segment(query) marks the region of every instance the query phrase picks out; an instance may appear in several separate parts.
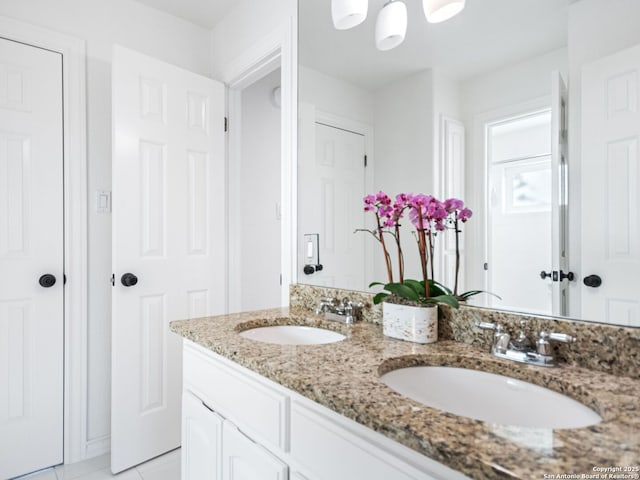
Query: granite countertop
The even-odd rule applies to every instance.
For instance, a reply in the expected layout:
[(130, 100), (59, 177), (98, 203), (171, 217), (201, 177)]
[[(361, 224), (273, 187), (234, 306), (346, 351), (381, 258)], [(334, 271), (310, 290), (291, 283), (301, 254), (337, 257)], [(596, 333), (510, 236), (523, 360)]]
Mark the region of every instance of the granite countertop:
[[(597, 467), (633, 467), (640, 465), (640, 380), (566, 365), (558, 368), (541, 368), (499, 359), (471, 345), (450, 341), (421, 345), (383, 337), (381, 325), (361, 322), (350, 326), (324, 320), (311, 312), (298, 308), (278, 308), (267, 310), (171, 322), (172, 331), (265, 377), (433, 459), (476, 479), (509, 478), (531, 479), (556, 478), (561, 474), (578, 476), (565, 478), (595, 478), (581, 475), (598, 474)], [(558, 430), (499, 425), (450, 414), (401, 396), (379, 381), (380, 375), (393, 369), (419, 365), (444, 365), (482, 370), (505, 375), (534, 383), (568, 395), (595, 410), (604, 419), (600, 424), (585, 428)], [(347, 335), (346, 340), (332, 344), (301, 346), (267, 344), (243, 338), (237, 332), (258, 326), (296, 324), (324, 327)]]

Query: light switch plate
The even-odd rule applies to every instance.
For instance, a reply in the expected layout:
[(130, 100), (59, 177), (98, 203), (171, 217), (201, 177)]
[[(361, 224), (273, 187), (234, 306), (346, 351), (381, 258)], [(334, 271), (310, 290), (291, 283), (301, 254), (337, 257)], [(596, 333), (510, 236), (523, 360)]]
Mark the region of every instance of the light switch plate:
[(105, 191), (97, 190), (96, 193), (96, 202), (95, 207), (97, 213), (111, 213), (111, 191)]
[(305, 263), (306, 264), (316, 265), (319, 264), (319, 234), (304, 234), (304, 241)]

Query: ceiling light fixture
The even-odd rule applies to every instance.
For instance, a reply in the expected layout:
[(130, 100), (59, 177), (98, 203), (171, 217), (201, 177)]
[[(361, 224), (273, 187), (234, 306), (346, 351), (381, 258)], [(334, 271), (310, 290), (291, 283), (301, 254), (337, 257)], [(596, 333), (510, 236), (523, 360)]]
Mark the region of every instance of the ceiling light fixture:
[(368, 8), (368, 0), (332, 0), (331, 6), (333, 23), (336, 29), (341, 30), (349, 29), (358, 25), (366, 19)]
[[(379, 12), (376, 21), (375, 35), (376, 47), (383, 51), (389, 50), (401, 44), (405, 38), (407, 26), (407, 9), (405, 4), (398, 0), (389, 0)], [(331, 5), (332, 17), (335, 28), (341, 30), (352, 28), (363, 22), (366, 18), (368, 9), (368, 0), (332, 0)], [(424, 13), (429, 23), (438, 23), (449, 19), (464, 10), (466, 0), (422, 0)]]
[(423, 0), (423, 7), (426, 18), (429, 23), (438, 23), (449, 19), (462, 11), (465, 6), (465, 0)]
[(385, 4), (378, 14), (376, 21), (375, 36), (376, 47), (382, 51), (390, 50), (403, 42), (406, 34), (407, 24), (407, 11), (406, 6), (403, 2), (392, 0)]

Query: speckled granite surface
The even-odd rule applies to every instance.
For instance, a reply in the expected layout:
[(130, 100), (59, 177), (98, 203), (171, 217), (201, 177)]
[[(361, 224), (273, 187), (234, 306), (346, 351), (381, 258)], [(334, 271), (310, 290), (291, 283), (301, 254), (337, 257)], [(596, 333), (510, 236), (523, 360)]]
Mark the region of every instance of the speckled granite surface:
[[(596, 466), (636, 466), (640, 461), (640, 380), (612, 375), (571, 365), (549, 370), (494, 358), (478, 345), (449, 341), (420, 345), (384, 337), (380, 325), (366, 321), (349, 326), (324, 320), (303, 308), (293, 307), (172, 322), (172, 331), (343, 415), (475, 479), (513, 478), (543, 479), (545, 474), (591, 474)], [(560, 391), (588, 405), (603, 417), (603, 422), (591, 427), (565, 430), (537, 429), (498, 425), (449, 414), (403, 397), (379, 381), (380, 374), (396, 368), (414, 365), (449, 365), (500, 373)], [(294, 346), (260, 343), (240, 337), (238, 332), (251, 327), (276, 324), (307, 324), (339, 331), (347, 336), (346, 340), (328, 345)], [(464, 340), (468, 334), (457, 332)]]
[[(477, 346), (487, 351), (490, 349), (491, 333), (474, 327), (477, 321), (502, 323), (512, 335), (519, 331), (519, 321), (526, 320), (529, 337), (534, 343), (537, 332), (544, 330), (550, 332), (567, 333), (577, 337), (577, 342), (571, 345), (555, 344), (557, 357), (563, 362), (615, 375), (629, 376), (640, 380), (640, 328), (632, 328), (588, 322), (512, 313), (469, 306), (463, 306), (458, 310), (443, 308), (443, 317), (438, 324), (439, 340), (453, 340)], [(365, 321), (378, 324), (382, 323), (381, 307), (372, 303), (373, 295), (363, 292), (349, 291), (297, 284), (290, 287), (290, 306), (314, 310), (319, 297), (349, 297), (352, 301), (364, 303), (363, 315)]]

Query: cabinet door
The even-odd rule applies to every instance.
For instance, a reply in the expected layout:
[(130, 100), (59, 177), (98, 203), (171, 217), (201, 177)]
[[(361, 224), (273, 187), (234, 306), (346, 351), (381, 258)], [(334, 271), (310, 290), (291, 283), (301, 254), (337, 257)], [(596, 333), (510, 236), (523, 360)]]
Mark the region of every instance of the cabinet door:
[(237, 427), (226, 419), (223, 424), (223, 435), (224, 439), (223, 450), (223, 480), (288, 480), (288, 466), (261, 446), (257, 444), (240, 432)]
[(223, 419), (211, 410), (199, 399), (189, 392), (183, 392), (182, 417), (182, 480), (220, 480), (222, 476), (222, 431)]

